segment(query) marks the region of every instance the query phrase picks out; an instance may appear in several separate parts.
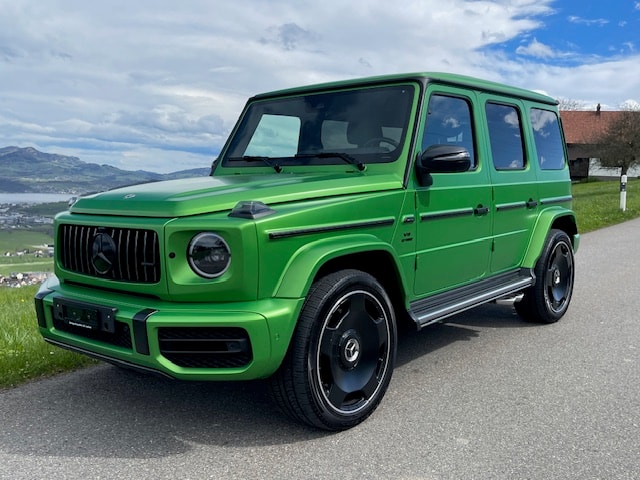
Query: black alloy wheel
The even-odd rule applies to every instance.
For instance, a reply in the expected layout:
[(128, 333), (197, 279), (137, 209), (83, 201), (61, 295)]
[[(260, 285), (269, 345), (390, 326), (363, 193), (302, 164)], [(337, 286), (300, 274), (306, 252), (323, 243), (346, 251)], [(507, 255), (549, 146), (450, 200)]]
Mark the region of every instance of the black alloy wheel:
[(515, 304), (516, 310), (525, 320), (546, 323), (553, 323), (557, 321), (566, 313), (572, 296), (575, 271), (573, 249), (570, 239), (564, 231), (552, 229), (547, 238), (543, 252), (535, 267), (536, 283), (525, 291), (523, 299)]
[(395, 362), (396, 344), (396, 325), (391, 303), (383, 288), (372, 276), (358, 270), (344, 270), (322, 278), (312, 286), (304, 306), (288, 353), (280, 369), (272, 378), (272, 389), (275, 399), (285, 413), (299, 421), (325, 430), (342, 430), (360, 423), (373, 412), (381, 400), (389, 384)]

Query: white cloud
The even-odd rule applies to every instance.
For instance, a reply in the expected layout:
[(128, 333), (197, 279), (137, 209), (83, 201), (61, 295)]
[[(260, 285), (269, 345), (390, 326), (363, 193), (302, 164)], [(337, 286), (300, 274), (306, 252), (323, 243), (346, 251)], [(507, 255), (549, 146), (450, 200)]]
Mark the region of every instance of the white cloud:
[(516, 49), (516, 53), (520, 55), (525, 55), (537, 58), (544, 59), (554, 58), (560, 55), (556, 52), (550, 47), (538, 41), (534, 38), (527, 46), (520, 46)]
[[(544, 91), (549, 95), (555, 98), (564, 98), (579, 101), (587, 105), (600, 103), (608, 109), (615, 109), (620, 103), (622, 98), (633, 98), (638, 96), (640, 55), (624, 59), (605, 61), (573, 67), (564, 67), (544, 65), (537, 63), (518, 64), (514, 63), (510, 64), (503, 74), (503, 80), (514, 85), (521, 86), (531, 89)], [(602, 87), (615, 85), (615, 89)]]
[[(422, 70), (443, 70), (477, 76), (550, 92), (554, 96), (618, 104), (622, 98), (633, 98), (639, 90), (640, 58), (632, 55), (613, 63), (595, 59), (580, 67), (552, 67), (544, 63), (568, 55), (534, 39), (519, 47), (515, 58), (491, 48), (503, 42), (532, 37), (553, 11), (553, 0), (406, 0), (399, 8), (384, 0), (325, 0), (317, 2), (295, 0), (193, 1), (153, 0), (94, 2), (79, 1), (0, 0), (0, 145), (33, 145), (52, 152), (75, 155), (86, 161), (162, 171), (208, 165), (220, 149), (248, 97), (258, 92), (344, 78)], [(602, 85), (616, 85), (616, 89), (603, 89)]]
[(577, 16), (569, 16), (568, 19), (571, 23), (580, 24), (591, 26), (593, 25), (598, 26), (603, 26), (609, 23), (609, 20), (601, 18), (593, 19), (587, 19)]

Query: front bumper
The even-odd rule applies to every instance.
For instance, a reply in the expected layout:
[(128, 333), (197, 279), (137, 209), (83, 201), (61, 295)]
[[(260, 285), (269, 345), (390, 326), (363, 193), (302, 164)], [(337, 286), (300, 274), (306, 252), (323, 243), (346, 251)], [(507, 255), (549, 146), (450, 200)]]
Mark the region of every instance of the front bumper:
[(36, 310), (40, 332), (46, 341), (58, 346), (83, 353), (118, 365), (157, 373), (183, 380), (244, 380), (269, 377), (278, 368), (286, 352), (303, 299), (268, 299), (251, 302), (225, 303), (172, 303), (144, 297), (121, 294), (72, 285), (61, 284), (53, 277), (42, 285), (35, 298)]

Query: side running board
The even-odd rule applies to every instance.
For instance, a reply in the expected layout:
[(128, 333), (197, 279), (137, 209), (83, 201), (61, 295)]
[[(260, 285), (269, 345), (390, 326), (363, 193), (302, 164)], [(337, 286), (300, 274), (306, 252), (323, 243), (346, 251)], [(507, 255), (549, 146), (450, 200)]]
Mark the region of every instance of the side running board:
[(535, 275), (531, 269), (520, 269), (485, 279), (469, 285), (412, 302), (408, 313), (415, 322), (419, 329), (448, 317), (507, 295), (514, 294), (530, 286), (535, 284)]

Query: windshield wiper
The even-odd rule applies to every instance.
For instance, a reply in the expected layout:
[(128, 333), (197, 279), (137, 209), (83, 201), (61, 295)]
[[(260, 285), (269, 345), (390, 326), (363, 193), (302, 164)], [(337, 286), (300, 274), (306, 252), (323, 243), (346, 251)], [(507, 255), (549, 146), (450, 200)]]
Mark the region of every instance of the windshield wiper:
[(294, 155), (297, 158), (337, 158), (341, 159), (348, 164), (356, 166), (359, 171), (365, 171), (365, 164), (362, 162), (357, 160), (352, 156), (346, 153), (342, 152), (319, 152), (317, 153), (303, 153)]
[(278, 173), (282, 173), (282, 168), (277, 161), (272, 161), (271, 157), (261, 156), (245, 156), (239, 157), (232, 157), (228, 158), (228, 161), (233, 162), (237, 161), (254, 162), (261, 162), (268, 166), (272, 168)]

